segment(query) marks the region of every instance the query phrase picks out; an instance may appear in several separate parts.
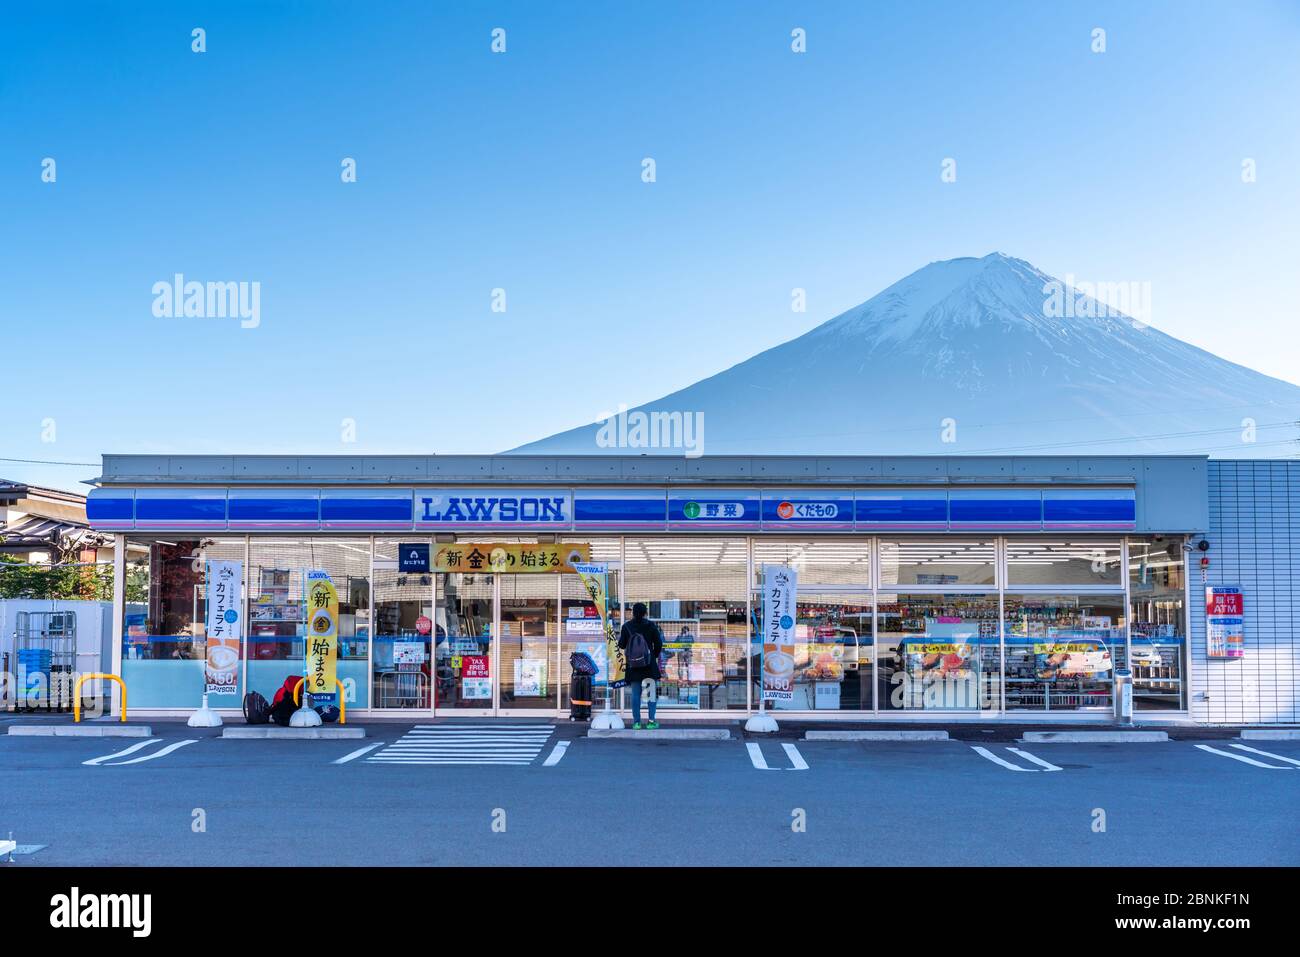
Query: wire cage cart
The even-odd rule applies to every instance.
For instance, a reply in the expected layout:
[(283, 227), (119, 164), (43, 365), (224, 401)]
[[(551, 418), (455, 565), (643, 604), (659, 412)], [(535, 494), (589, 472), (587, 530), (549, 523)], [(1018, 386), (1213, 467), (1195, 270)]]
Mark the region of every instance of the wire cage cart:
[(14, 688), (8, 699), (10, 710), (65, 712), (72, 711), (75, 679), (77, 642), (76, 633), (76, 611), (52, 611), (48, 612), (20, 612), (16, 615)]

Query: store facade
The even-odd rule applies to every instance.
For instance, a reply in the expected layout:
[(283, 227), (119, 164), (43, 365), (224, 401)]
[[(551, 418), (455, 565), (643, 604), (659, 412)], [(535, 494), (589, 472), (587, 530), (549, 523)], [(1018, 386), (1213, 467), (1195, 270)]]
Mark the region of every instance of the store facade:
[(1203, 593), (1200, 544), (1209, 533), (1209, 463), (1202, 457), (1030, 457), (1000, 458), (524, 456), (109, 456), (87, 507), (93, 528), (119, 537), (118, 556), (114, 669), (127, 683), (132, 714), (183, 713), (195, 707), (203, 689), (211, 563), (235, 562), (241, 577), (242, 628), (235, 686), (209, 703), (233, 712), (248, 689), (269, 696), (304, 664), (306, 573), (326, 571), (339, 595), (337, 676), (352, 714), (554, 716), (568, 713), (569, 653), (599, 649), (600, 619), (571, 563), (584, 560), (606, 565), (614, 624), (635, 602), (645, 602), (666, 636), (660, 708), (679, 716), (741, 716), (758, 708), (762, 566), (787, 565), (798, 570), (795, 691), (779, 710), (822, 718), (1109, 720), (1115, 669), (1132, 669), (1136, 718), (1203, 720), (1193, 698), (1210, 673), (1194, 645), (1192, 605)]

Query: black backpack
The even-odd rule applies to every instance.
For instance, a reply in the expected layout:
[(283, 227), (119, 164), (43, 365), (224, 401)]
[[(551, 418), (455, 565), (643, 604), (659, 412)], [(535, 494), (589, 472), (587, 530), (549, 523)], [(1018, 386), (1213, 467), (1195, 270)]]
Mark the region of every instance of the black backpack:
[(644, 625), (634, 622), (629, 624), (629, 638), (626, 650), (626, 664), (628, 668), (648, 668), (651, 663), (651, 650), (650, 645), (643, 633)]
[(257, 725), (269, 723), (271, 707), (264, 696), (254, 690), (246, 694), (243, 700), (243, 713), (247, 723)]

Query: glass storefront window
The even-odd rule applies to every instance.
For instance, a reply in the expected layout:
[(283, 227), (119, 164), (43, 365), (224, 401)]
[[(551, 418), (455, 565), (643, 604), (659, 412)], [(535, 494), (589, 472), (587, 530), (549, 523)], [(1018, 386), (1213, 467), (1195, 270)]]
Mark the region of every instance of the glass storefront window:
[[(588, 653), (599, 666), (607, 655), (598, 609), (590, 601), (580, 579), (572, 574), (561, 577), (561, 590), (560, 707), (566, 710), (570, 707), (571, 654), (580, 651)], [(610, 621), (616, 634), (621, 627), (620, 607), (621, 543), (619, 539), (584, 539), (570, 539), (591, 543), (591, 562), (608, 564), (610, 569), (607, 581)], [(605, 692), (601, 684), (593, 683), (594, 709), (599, 710), (603, 705)], [(613, 689), (613, 707), (620, 707), (619, 689)]]
[(1011, 710), (1061, 711), (1112, 708), (1113, 669), (1126, 666), (1126, 622), (1122, 595), (1054, 595), (1007, 593), (1004, 598), (1006, 709)]
[(432, 573), (407, 573), (400, 570), (398, 550), (402, 542), (376, 540), (374, 550), (373, 586), (375, 606), (372, 673), (374, 706), (378, 708), (429, 708), (431, 699), (431, 643), (434, 637), (433, 607), (434, 597)]
[[(144, 602), (128, 602), (124, 609), (122, 660), (122, 677), (127, 684), (132, 707), (153, 708), (197, 708), (204, 689), (204, 665), (206, 657), (206, 603), (205, 562), (210, 559), (244, 561), (244, 539), (170, 539), (163, 541), (139, 541), (148, 551), (148, 558), (140, 560), (134, 569), (128, 566), (128, 575), (143, 576), (148, 596)], [(209, 704), (215, 708), (240, 708), (243, 690), (242, 677), (234, 694), (213, 695)]]
[[(666, 711), (757, 708), (760, 645), (758, 580), (764, 563), (791, 565), (799, 571), (795, 699), (779, 707), (800, 711), (988, 710), (1057, 711), (1111, 708), (1114, 668), (1131, 666), (1138, 711), (1187, 709), (1186, 561), (1182, 536), (1132, 537), (1127, 541), (1019, 535), (1005, 538), (1007, 583), (1000, 626), (1006, 662), (1001, 662), (995, 541), (941, 538), (645, 537), (570, 538), (591, 544), (592, 561), (610, 564), (611, 619), (617, 631), (621, 609), (643, 600), (665, 634), (659, 706)], [(372, 567), (370, 537), (131, 538), (127, 574), (144, 586), (144, 600), (126, 603), (121, 664), (134, 707), (192, 708), (202, 694), (205, 647), (205, 561), (215, 559), (244, 561), (245, 638), (238, 691), (211, 703), (237, 709), (244, 691), (256, 690), (268, 697), (303, 668), (305, 573), (315, 567), (329, 572), (340, 594), (339, 676), (351, 707), (562, 711), (569, 707), (570, 654), (603, 644), (598, 618), (576, 576), (400, 574), (396, 539), (375, 539)], [(881, 578), (873, 603), (872, 566)]]
[(846, 539), (811, 541), (803, 541), (792, 539), (756, 539), (753, 544), (754, 587), (759, 589), (762, 566), (767, 563), (793, 566), (797, 571), (801, 589), (805, 584), (812, 585), (866, 589), (871, 587), (870, 565), (871, 543), (869, 539)]
[(922, 593), (882, 593), (878, 595), (877, 645), (878, 705), (881, 712), (920, 710), (988, 710), (1000, 707), (998, 606), (998, 594)]
[(871, 710), (873, 706), (872, 598), (869, 592), (810, 592), (800, 588), (797, 603), (794, 697), (790, 703), (772, 702), (772, 707), (798, 710)]
[(750, 648), (747, 615), (748, 542), (744, 539), (627, 538), (625, 549), (625, 602), (628, 608), (637, 601), (645, 602), (664, 635), (665, 647), (660, 664), (664, 679), (660, 684), (658, 708), (662, 711), (742, 709), (746, 708), (746, 656)]
[(1135, 710), (1172, 710), (1187, 708), (1185, 673), (1186, 649), (1186, 611), (1185, 607), (1186, 567), (1182, 536), (1131, 540), (1129, 544), (1130, 642)]
[(996, 551), (993, 541), (970, 541), (959, 539), (932, 539), (923, 541), (915, 540), (880, 541), (880, 587), (884, 589), (893, 586), (993, 586), (996, 582)]
[(371, 549), (369, 537), (331, 539), (316, 537), (297, 539), (259, 538), (250, 538), (250, 566), (246, 573), (249, 610), (247, 625), (248, 686), (270, 700), (288, 677), (302, 675), (305, 662), (306, 606), (306, 572), (319, 569), (328, 573), (339, 595), (337, 678), (343, 685), (348, 707), (370, 707), (368, 664), (370, 634), (370, 597)]
[[(871, 710), (873, 706), (873, 607), (870, 589), (871, 543), (869, 539), (846, 539), (811, 541), (788, 539), (758, 539), (753, 544), (754, 594), (751, 602), (756, 617), (761, 615), (763, 565), (768, 564), (791, 565), (799, 575), (796, 625), (794, 691), (792, 701), (770, 702), (770, 708), (802, 711)], [(759, 675), (760, 647), (753, 649), (753, 675)], [(756, 705), (761, 689), (756, 677), (751, 694)], [(762, 645), (756, 624), (756, 639)]]
[(1009, 586), (1038, 586), (1097, 587), (1122, 586), (1122, 549), (1119, 542), (1061, 541), (1034, 539), (1010, 539), (1007, 543), (1007, 566)]

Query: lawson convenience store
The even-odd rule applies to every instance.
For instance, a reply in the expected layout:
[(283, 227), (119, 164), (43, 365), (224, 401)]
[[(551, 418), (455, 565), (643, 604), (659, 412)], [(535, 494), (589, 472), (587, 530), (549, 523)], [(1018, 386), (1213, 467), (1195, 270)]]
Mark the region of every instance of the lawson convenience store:
[[(1006, 458), (527, 456), (107, 456), (87, 508), (92, 527), (118, 536), (113, 669), (127, 681), (131, 714), (185, 713), (203, 692), (209, 570), (215, 562), (238, 562), (240, 629), (234, 689), (209, 703), (234, 713), (247, 689), (270, 696), (287, 676), (301, 673), (307, 624), (307, 572), (327, 571), (339, 595), (337, 673), (352, 713), (542, 716), (568, 713), (569, 654), (599, 642), (599, 616), (570, 563), (585, 560), (606, 564), (614, 623), (637, 601), (645, 602), (666, 636), (660, 708), (686, 716), (740, 716), (758, 707), (761, 568), (766, 563), (790, 565), (799, 573), (794, 693), (780, 709), (816, 717), (1110, 719), (1114, 669), (1132, 669), (1137, 719), (1225, 720), (1196, 704), (1224, 662), (1210, 661), (1195, 634), (1203, 589), (1200, 543), (1210, 531), (1210, 463), (1203, 457), (1010, 457)], [(1243, 720), (1285, 720), (1278, 707)]]

